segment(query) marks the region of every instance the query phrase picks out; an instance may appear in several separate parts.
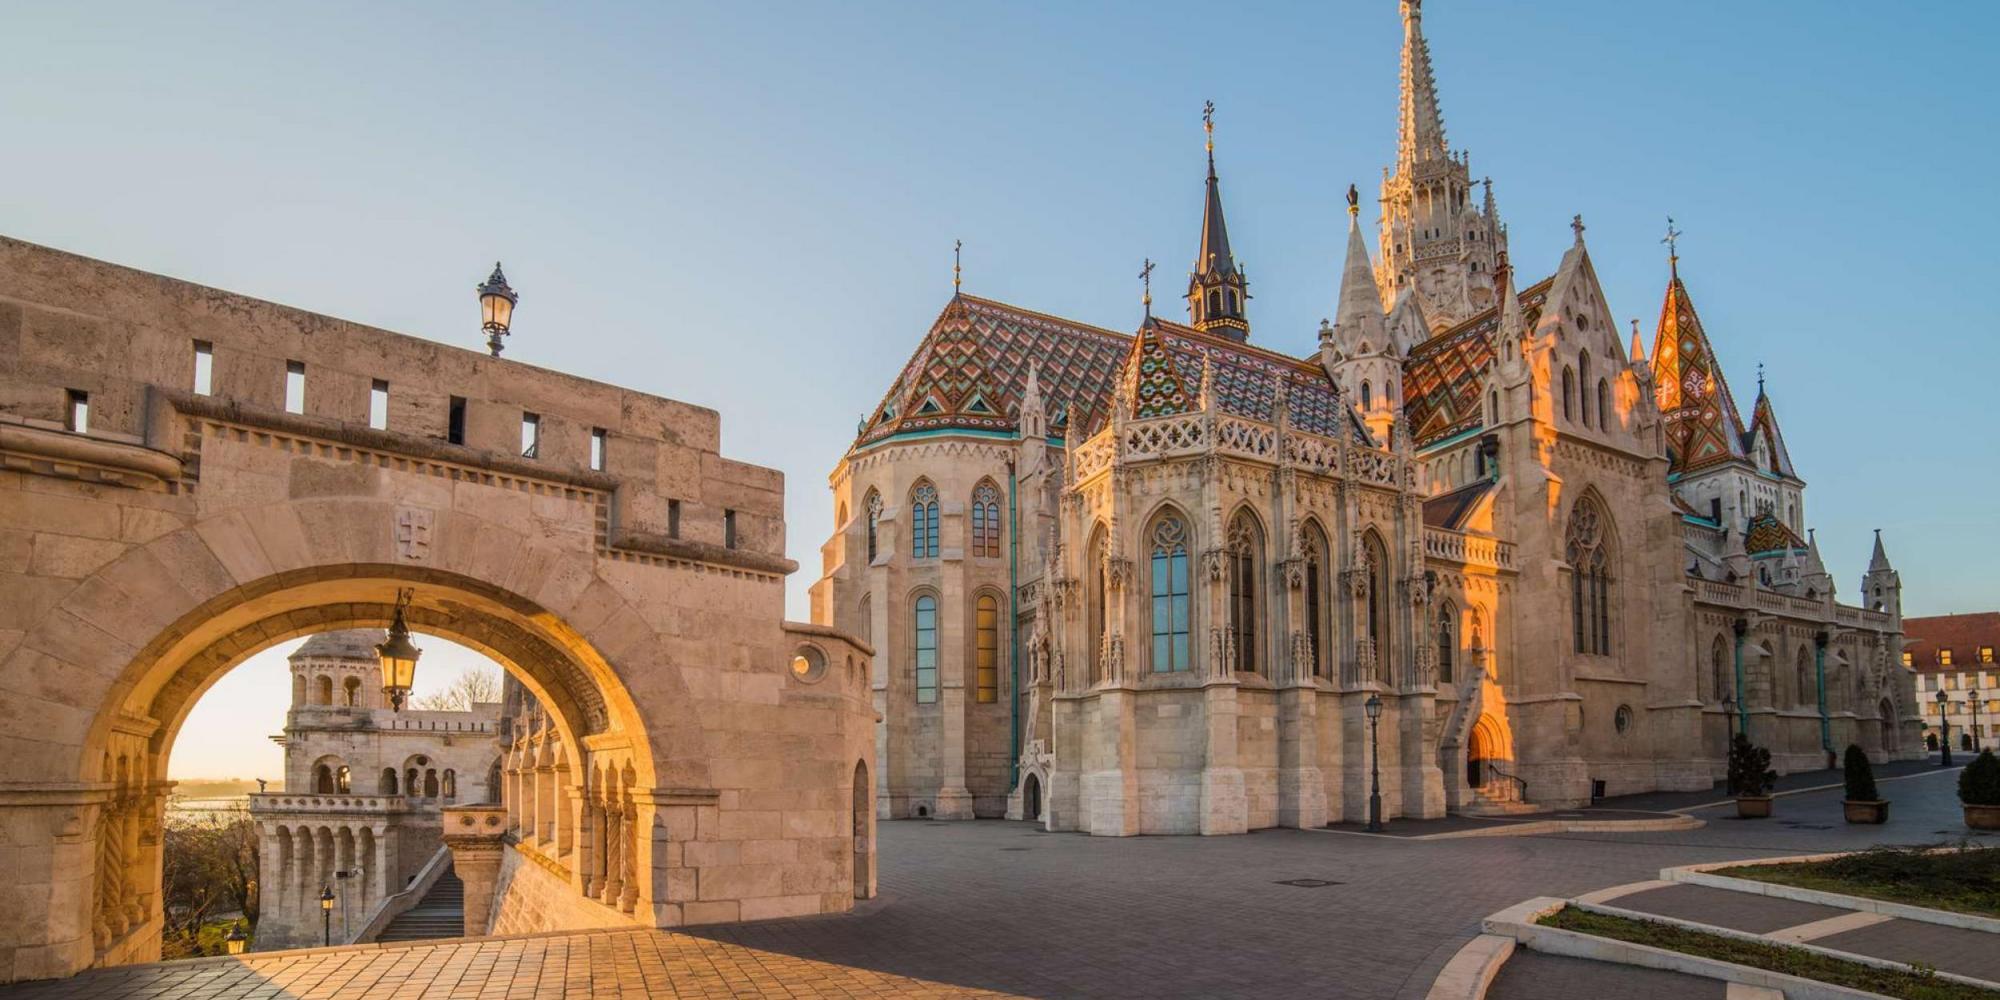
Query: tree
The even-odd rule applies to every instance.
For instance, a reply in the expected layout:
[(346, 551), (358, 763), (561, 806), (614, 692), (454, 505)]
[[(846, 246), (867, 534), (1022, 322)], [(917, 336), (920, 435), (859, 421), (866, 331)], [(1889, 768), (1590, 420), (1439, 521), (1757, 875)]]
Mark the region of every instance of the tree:
[(498, 702), (500, 698), (500, 677), (496, 671), (473, 667), (465, 670), (447, 686), (436, 692), (413, 699), (412, 706), (418, 710), (462, 711), (471, 709), (475, 704)]
[(200, 931), (219, 917), (235, 910), (253, 927), (258, 919), (259, 854), (254, 824), (246, 816), (169, 821), (163, 832), (163, 958), (190, 957), (218, 952), (205, 950)]
[(1880, 798), (1872, 771), (1872, 766), (1865, 753), (1858, 745), (1850, 744), (1845, 750), (1843, 762), (1844, 767), (1845, 797), (1848, 801), (1863, 802), (1879, 801)]
[(1738, 732), (1734, 736), (1729, 757), (1727, 778), (1730, 794), (1737, 796), (1761, 797), (1768, 794), (1774, 785), (1777, 776), (1770, 766), (1770, 755), (1767, 749), (1752, 744), (1744, 733)]

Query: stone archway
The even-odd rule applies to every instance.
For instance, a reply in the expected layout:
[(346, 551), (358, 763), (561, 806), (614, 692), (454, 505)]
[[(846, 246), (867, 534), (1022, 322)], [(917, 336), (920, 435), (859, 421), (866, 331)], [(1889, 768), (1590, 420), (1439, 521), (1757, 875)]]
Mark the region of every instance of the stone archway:
[(1039, 776), (1031, 772), (1024, 776), (1022, 790), (1022, 818), (1027, 821), (1036, 822), (1041, 821), (1042, 801), (1042, 788)]

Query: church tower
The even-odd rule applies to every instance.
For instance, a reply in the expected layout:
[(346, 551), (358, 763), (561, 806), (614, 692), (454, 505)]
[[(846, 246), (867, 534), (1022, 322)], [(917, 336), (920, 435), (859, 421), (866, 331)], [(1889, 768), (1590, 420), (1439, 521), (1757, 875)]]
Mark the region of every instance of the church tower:
[(1341, 281), (1335, 324), (1320, 331), (1322, 365), (1379, 444), (1389, 446), (1393, 428), (1400, 417), (1401, 382), (1403, 371), (1403, 346), (1392, 336), (1358, 221), (1358, 195), (1351, 186), (1349, 192), (1350, 224), (1346, 259)]
[(1899, 620), (1901, 616), (1900, 575), (1893, 568), (1886, 554), (1879, 529), (1876, 529), (1873, 552), (1862, 582), (1863, 602), (1868, 609), (1886, 613)]
[(1404, 34), (1401, 66), (1399, 142), (1395, 168), (1385, 169), (1380, 198), (1382, 217), (1379, 236), (1379, 262), (1374, 275), (1384, 301), (1396, 302), (1406, 290), (1415, 290), (1434, 331), (1442, 331), (1492, 306), (1496, 300), (1494, 267), (1506, 247), (1506, 231), (1498, 220), (1490, 180), (1484, 181), (1480, 204), (1474, 205), (1468, 155), (1448, 148), (1427, 42), (1421, 31), (1421, 0), (1401, 0)]
[(1213, 135), (1213, 102), (1207, 102), (1203, 114), (1207, 156), (1207, 175), (1200, 247), (1192, 268), (1186, 295), (1191, 326), (1200, 331), (1226, 337), (1237, 342), (1247, 341), (1247, 279), (1231, 253), (1215, 166)]

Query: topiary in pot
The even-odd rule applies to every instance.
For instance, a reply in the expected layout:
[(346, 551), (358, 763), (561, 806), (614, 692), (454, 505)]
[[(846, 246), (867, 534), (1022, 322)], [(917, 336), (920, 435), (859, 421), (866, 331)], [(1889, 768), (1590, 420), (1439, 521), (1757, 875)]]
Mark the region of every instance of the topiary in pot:
[(1991, 750), (1983, 750), (1962, 772), (1959, 779), (1959, 795), (1963, 806), (1967, 827), (1979, 830), (2000, 830), (2000, 761)]
[(1770, 768), (1770, 752), (1750, 742), (1746, 735), (1739, 731), (1732, 741), (1728, 763), (1728, 782), (1731, 794), (1736, 798), (1739, 818), (1764, 818), (1771, 815), (1772, 798), (1769, 794), (1774, 785), (1777, 774)]
[(1858, 745), (1850, 744), (1844, 753), (1845, 800), (1843, 804), (1846, 821), (1850, 823), (1880, 824), (1886, 822), (1889, 802), (1880, 798), (1872, 772), (1872, 766), (1866, 754)]

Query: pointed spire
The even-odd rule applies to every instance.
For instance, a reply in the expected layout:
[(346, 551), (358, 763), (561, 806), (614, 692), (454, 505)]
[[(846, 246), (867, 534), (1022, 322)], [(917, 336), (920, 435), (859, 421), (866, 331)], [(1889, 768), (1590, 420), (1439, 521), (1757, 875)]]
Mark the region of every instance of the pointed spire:
[(1038, 379), (1038, 364), (1030, 359), (1029, 370), (1019, 405), (1018, 424), (1022, 437), (1038, 438), (1046, 435), (1047, 419)]
[(1207, 160), (1206, 191), (1201, 244), (1195, 266), (1197, 274), (1210, 270), (1222, 275), (1233, 274), (1237, 269), (1230, 249), (1214, 159), (1214, 103), (1210, 101), (1205, 103), (1203, 114)]
[(1348, 356), (1382, 349), (1388, 342), (1379, 290), (1374, 280), (1373, 270), (1358, 222), (1358, 211), (1350, 193), (1350, 227), (1346, 259), (1342, 278), (1336, 315), (1335, 334)]
[(1629, 363), (1635, 367), (1643, 367), (1646, 360), (1639, 325), (1639, 319), (1635, 316), (1631, 321), (1632, 334), (1628, 356)]
[(1495, 275), (1499, 286), (1499, 320), (1496, 331), (1497, 342), (1494, 346), (1495, 354), (1505, 362), (1519, 360), (1521, 353), (1519, 344), (1527, 335), (1526, 322), (1513, 281), (1512, 270), (1507, 258), (1503, 253), (1499, 259)]
[(1666, 233), (1661, 242), (1669, 248), (1670, 273), (1671, 277), (1677, 279), (1677, 264), (1678, 260), (1677, 249), (1678, 238), (1685, 233), (1676, 228), (1673, 217), (1668, 215)]
[(1204, 104), (1203, 119), (1208, 164), (1205, 185), (1205, 197), (1200, 244), (1190, 275), (1187, 297), (1192, 326), (1204, 332), (1220, 333), (1238, 340), (1247, 340), (1247, 276), (1231, 253), (1213, 154), (1214, 105), (1211, 101)]
[(958, 297), (961, 291), (962, 277), (961, 257), (962, 245), (962, 240), (954, 240), (954, 261), (953, 276), (954, 298)]
[(1402, 172), (1415, 163), (1436, 158), (1449, 158), (1449, 154), (1427, 42), (1421, 31), (1421, 0), (1401, 0), (1401, 11), (1404, 27), (1400, 88), (1400, 119), (1398, 161)]
[(1201, 410), (1208, 411), (1215, 409), (1218, 397), (1215, 388), (1213, 361), (1213, 352), (1204, 350), (1198, 405)]
[(1873, 551), (1867, 571), (1871, 573), (1890, 570), (1891, 566), (1885, 550), (1881, 535), (1881, 529), (1874, 529), (1874, 542)]

